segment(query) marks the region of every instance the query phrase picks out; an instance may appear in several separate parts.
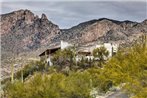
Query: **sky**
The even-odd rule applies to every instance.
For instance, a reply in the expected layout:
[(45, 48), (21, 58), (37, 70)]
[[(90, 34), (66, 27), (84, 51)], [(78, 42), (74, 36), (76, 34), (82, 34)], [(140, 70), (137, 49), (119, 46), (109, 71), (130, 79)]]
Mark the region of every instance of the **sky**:
[(82, 22), (88, 21), (94, 19), (104, 18), (108, 18), (121, 21), (128, 20), (140, 22), (147, 18), (147, 0), (103, 0), (59, 0), (30, 0), (32, 1), (24, 0), (0, 0), (1, 8), (0, 14), (4, 14), (7, 13), (21, 9), (26, 9), (30, 10), (36, 15), (41, 16), (42, 13), (46, 14), (49, 20), (58, 25), (61, 29), (69, 28), (78, 24)]

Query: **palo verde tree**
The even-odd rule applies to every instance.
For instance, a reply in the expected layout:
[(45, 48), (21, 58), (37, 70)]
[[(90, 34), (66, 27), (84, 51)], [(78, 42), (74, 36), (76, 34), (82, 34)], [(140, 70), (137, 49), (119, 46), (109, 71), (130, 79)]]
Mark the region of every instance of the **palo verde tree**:
[(71, 69), (74, 64), (74, 51), (73, 53), (72, 49), (68, 48), (69, 49), (59, 50), (54, 54), (52, 58), (53, 64), (59, 66), (61, 69), (65, 67), (66, 66), (67, 66)]
[(102, 66), (105, 62), (105, 61), (107, 58), (109, 54), (109, 50), (108, 52), (107, 49), (103, 46), (98, 48), (97, 48), (93, 50), (93, 55), (95, 60), (98, 60), (98, 64), (101, 68)]
[(143, 35), (140, 40), (139, 38), (136, 43), (131, 47), (127, 49), (123, 49), (123, 51), (119, 51), (116, 55), (109, 60), (105, 66), (102, 73), (101, 73), (105, 78), (110, 80), (111, 82), (112, 80), (113, 85), (117, 85), (123, 84), (123, 88), (133, 97), (130, 98), (147, 98), (147, 41), (145, 36)]

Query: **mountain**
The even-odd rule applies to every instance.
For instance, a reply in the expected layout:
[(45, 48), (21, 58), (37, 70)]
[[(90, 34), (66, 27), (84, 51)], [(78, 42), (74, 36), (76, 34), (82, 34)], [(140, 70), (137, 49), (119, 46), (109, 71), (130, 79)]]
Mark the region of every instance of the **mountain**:
[(104, 42), (116, 42), (120, 44), (122, 43), (131, 42), (138, 37), (144, 33), (147, 33), (147, 20), (145, 20), (142, 22), (141, 23), (129, 21), (128, 20), (124, 21), (118, 21), (110, 19), (104, 18), (100, 18), (102, 19), (88, 21), (86, 22), (80, 23), (80, 24), (69, 29), (60, 30), (63, 32), (61, 34), (55, 37), (55, 39), (59, 39), (68, 40), (66, 41), (73, 39), (75, 41), (82, 43), (86, 43), (95, 41)]
[[(45, 14), (42, 14), (41, 18), (38, 18), (38, 16), (34, 16), (34, 15), (31, 11), (27, 10), (20, 10), (7, 14), (1, 15), (1, 24), (2, 32), (1, 30), (2, 40), (2, 49), (6, 50), (7, 51), (17, 50), (17, 48), (21, 47), (21, 50), (27, 51), (36, 49), (40, 47), (42, 46), (40, 45), (46, 45), (50, 42), (51, 38), (55, 37), (60, 31), (59, 27), (48, 20)], [(11, 48), (13, 47), (14, 49)], [(20, 50), (19, 48), (18, 50)]]
[(120, 21), (104, 18), (91, 20), (86, 22), (81, 23), (76, 26), (72, 27), (68, 29), (61, 29), (55, 24), (48, 20), (47, 16), (43, 13), (40, 19), (37, 15), (35, 15), (29, 10), (19, 10), (6, 14), (2, 14), (0, 23), (1, 29), (1, 40), (2, 68), (6, 68), (7, 69), (6, 65), (9, 65), (16, 62), (16, 59), (19, 57), (26, 59), (38, 57), (38, 54), (52, 44), (59, 42), (61, 40), (69, 41), (70, 42), (82, 44), (102, 42), (113, 42), (121, 44), (127, 44), (138, 38), (138, 37), (144, 33), (147, 33), (147, 20), (143, 20), (145, 21), (139, 23), (126, 20), (127, 21)]
[(23, 55), (24, 58), (27, 58), (32, 56), (39, 55), (36, 53), (32, 53), (39, 49), (45, 46), (47, 46), (51, 43), (51, 39), (58, 35), (58, 34), (60, 31), (59, 27), (48, 20), (45, 14), (42, 14), (41, 18), (38, 18), (40, 17), (34, 15), (30, 10), (19, 10), (6, 14), (2, 14), (1, 17), (0, 25), (1, 27), (1, 50), (2, 56), (1, 54), (2, 62), (2, 67), (5, 67), (8, 63), (8, 65), (16, 63), (16, 60), (19, 55)]

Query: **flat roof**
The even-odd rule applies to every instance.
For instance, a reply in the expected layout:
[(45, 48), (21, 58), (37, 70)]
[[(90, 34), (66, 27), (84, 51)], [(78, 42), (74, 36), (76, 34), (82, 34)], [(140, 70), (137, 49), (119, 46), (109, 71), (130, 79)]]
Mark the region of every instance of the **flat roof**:
[(50, 51), (51, 52), (55, 52), (53, 51), (57, 50), (61, 48), (61, 46), (54, 46), (56, 47), (51, 47), (45, 50), (40, 54), (38, 55), (40, 56), (45, 55), (46, 50), (48, 53)]

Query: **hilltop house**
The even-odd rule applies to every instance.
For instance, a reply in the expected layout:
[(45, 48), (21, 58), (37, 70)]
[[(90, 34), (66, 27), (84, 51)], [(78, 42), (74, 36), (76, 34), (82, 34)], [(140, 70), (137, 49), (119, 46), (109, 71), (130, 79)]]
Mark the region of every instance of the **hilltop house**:
[(64, 49), (72, 46), (72, 44), (70, 44), (67, 42), (61, 40), (60, 42), (61, 43), (55, 46), (52, 46), (44, 51), (40, 54), (39, 53), (40, 59), (48, 59), (46, 60), (49, 66), (53, 65), (52, 64), (51, 60), (51, 56), (58, 50), (60, 49)]
[(105, 44), (100, 44), (89, 46), (88, 46), (84, 47), (86, 46), (82, 47), (84, 46), (80, 47), (79, 48), (77, 52), (78, 53), (77, 58), (78, 60), (82, 58), (82, 56), (86, 56), (86, 58), (91, 59), (93, 59), (92, 53), (94, 49), (104, 46), (102, 47), (105, 47), (109, 53), (108, 58), (113, 57), (111, 56), (115, 55), (118, 50), (119, 45), (117, 44), (107, 43), (103, 43)]
[[(109, 52), (109, 56), (107, 57), (112, 57), (118, 50), (118, 46), (117, 44), (107, 43), (103, 43), (105, 44), (100, 44), (89, 46), (81, 46), (77, 47), (76, 52), (77, 53), (76, 58), (77, 61), (81, 59), (83, 57), (85, 57), (89, 59), (93, 59), (92, 53), (94, 49), (104, 46)], [(62, 49), (64, 49), (72, 46), (74, 45), (67, 43), (69, 42), (61, 41), (60, 44), (59, 44), (55, 46), (53, 46), (47, 49), (39, 55), (41, 59), (47, 59), (48, 65), (50, 66), (52, 65), (51, 58), (51, 57), (57, 50)]]

